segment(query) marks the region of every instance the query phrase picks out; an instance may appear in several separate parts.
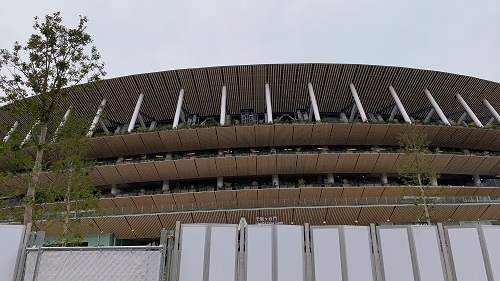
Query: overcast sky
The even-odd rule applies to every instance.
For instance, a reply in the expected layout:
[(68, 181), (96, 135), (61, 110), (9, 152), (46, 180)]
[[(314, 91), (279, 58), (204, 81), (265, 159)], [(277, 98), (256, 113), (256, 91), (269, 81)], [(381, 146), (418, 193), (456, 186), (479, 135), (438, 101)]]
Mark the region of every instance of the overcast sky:
[(175, 1), (161, 0), (92, 0), (78, 1), (56, 0), (44, 1), (0, 0), (3, 4), (0, 13), (0, 48), (12, 48), (13, 41), (25, 42), (32, 32), (33, 16), (62, 11), (64, 25), (75, 26), (79, 13), (89, 17), (88, 29), (103, 57), (109, 77), (173, 69), (225, 65), (272, 63), (352, 63), (403, 66), (443, 71), (468, 75), (500, 82), (500, 0), (465, 1), (449, 0), (426, 0), (412, 1), (390, 0), (383, 1), (291, 0), (287, 1), (271, 0), (249, 1), (227, 0), (196, 1), (184, 0)]

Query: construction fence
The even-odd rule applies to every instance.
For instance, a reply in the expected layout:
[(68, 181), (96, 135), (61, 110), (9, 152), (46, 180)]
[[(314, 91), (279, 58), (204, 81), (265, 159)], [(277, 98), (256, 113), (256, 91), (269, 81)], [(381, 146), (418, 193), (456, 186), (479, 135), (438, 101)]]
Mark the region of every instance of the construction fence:
[(46, 247), (27, 249), (23, 281), (64, 281), (69, 280), (92, 281), (134, 281), (138, 280), (149, 281), (159, 281), (163, 273), (164, 246), (146, 246), (142, 247), (77, 247)]

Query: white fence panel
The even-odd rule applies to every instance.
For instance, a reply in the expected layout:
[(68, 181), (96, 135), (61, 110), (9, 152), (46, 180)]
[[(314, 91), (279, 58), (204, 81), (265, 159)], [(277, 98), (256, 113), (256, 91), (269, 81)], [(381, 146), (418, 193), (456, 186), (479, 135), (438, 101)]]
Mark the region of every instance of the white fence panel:
[(220, 225), (222, 226), (212, 225), (211, 229), (209, 273), (209, 281), (234, 281), (236, 277), (236, 270), (237, 262), (236, 264), (237, 252), (237, 225)]
[(305, 276), (304, 273), (304, 243), (303, 245), (304, 237), (304, 230), (302, 226), (288, 225), (276, 225), (277, 254), (277, 271), (278, 281), (303, 281)]
[(488, 254), (494, 280), (500, 280), (500, 226), (488, 226), (484, 225), (486, 226), (482, 226)]
[(462, 227), (458, 228), (447, 228), (450, 245), (451, 253), (457, 281), (468, 281), (472, 280), (477, 281), (487, 281), (487, 276), (480, 244), (478, 232), (476, 228), (465, 228)]
[(407, 228), (379, 228), (379, 234), (381, 253), (385, 278), (386, 281), (414, 281), (414, 276), (411, 256), (409, 240)]
[(416, 252), (415, 254), (417, 261), (420, 278), (421, 281), (445, 281), (445, 269), (443, 268), (443, 264), (441, 254), (436, 226), (412, 226), (411, 228)]
[(16, 269), (16, 263), (18, 259), (22, 244), (23, 240), (25, 227), (21, 225), (0, 225), (0, 280), (5, 280), (9, 281), (13, 279)]
[(207, 225), (187, 224), (182, 226), (181, 231), (180, 262), (179, 281), (203, 281), (204, 271), (205, 247)]
[(247, 277), (246, 281), (273, 281), (273, 271), (272, 236), (272, 225), (249, 225), (247, 228), (247, 243), (246, 247), (247, 253)]
[(337, 228), (315, 227), (311, 227), (312, 239), (312, 247), (314, 266), (314, 275), (316, 281), (321, 281), (342, 280), (342, 274), (339, 229)]
[(373, 280), (373, 268), (371, 250), (370, 236), (369, 227), (363, 226), (344, 226), (345, 242), (347, 266), (348, 281), (364, 281)]

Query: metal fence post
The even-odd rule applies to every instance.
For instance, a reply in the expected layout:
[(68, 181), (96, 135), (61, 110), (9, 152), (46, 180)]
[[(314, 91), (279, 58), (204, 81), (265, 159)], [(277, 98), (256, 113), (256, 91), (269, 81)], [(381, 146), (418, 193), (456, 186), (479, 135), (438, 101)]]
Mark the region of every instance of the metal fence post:
[(177, 281), (178, 279), (179, 263), (179, 252), (180, 232), (181, 225), (180, 221), (177, 221), (175, 230), (173, 248), (172, 260), (170, 270), (170, 281)]
[(375, 268), (376, 278), (377, 281), (381, 281), (383, 280), (381, 268), (380, 257), (379, 249), (378, 244), (377, 233), (375, 224), (371, 223), (370, 226), (370, 235), (372, 244), (372, 248), (374, 259), (374, 264)]
[(18, 260), (16, 267), (15, 281), (21, 281), (23, 277), (24, 271), (27, 252), (26, 249), (28, 245), (28, 241), (30, 240), (32, 223), (28, 223), (25, 228), (24, 231), (24, 237), (23, 242), (21, 246), (22, 247), (19, 255)]
[(305, 238), (304, 236), (305, 242), (305, 275), (306, 281), (311, 281), (313, 280), (312, 269), (312, 258), (310, 240), (310, 228), (309, 223), (305, 223), (304, 226), (304, 230)]
[(445, 268), (446, 268), (447, 280), (452, 281), (453, 279), (453, 274), (451, 266), (450, 258), (446, 239), (443, 226), (442, 223), (438, 223), (438, 231), (441, 249), (444, 258)]
[(160, 246), (162, 246), (161, 262), (160, 266), (159, 281), (163, 281), (165, 276), (166, 257), (166, 253), (168, 238), (168, 231), (166, 230), (162, 230), (160, 236)]
[(38, 246), (37, 256), (35, 266), (33, 273), (33, 277), (32, 281), (36, 281), (38, 272), (39, 265), (42, 253), (43, 253), (43, 249), (42, 251), (45, 236), (45, 232), (43, 231), (39, 231), (37, 232), (36, 233), (36, 237), (35, 244), (37, 248)]

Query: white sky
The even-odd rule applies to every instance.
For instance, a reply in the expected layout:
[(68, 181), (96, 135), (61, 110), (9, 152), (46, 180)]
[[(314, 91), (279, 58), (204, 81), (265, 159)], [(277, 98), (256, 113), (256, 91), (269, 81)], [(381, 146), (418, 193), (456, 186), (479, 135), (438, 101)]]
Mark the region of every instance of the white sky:
[(225, 65), (271, 63), (354, 63), (402, 66), (443, 71), (473, 76), (489, 80), (500, 81), (500, 1), (496, 0), (426, 0), (412, 1), (390, 0), (381, 1), (369, 0), (362, 1), (312, 0), (271, 0), (263, 1), (213, 0), (209, 1), (173, 0), (100, 0), (71, 1), (65, 0), (36, 1), (20, 0), (0, 0), (3, 4), (0, 13), (0, 48), (11, 49), (13, 41), (25, 42), (32, 32), (33, 16), (41, 16), (61, 10), (65, 25), (76, 26), (79, 14), (89, 16), (88, 30), (106, 63), (107, 78), (147, 72), (184, 68)]

